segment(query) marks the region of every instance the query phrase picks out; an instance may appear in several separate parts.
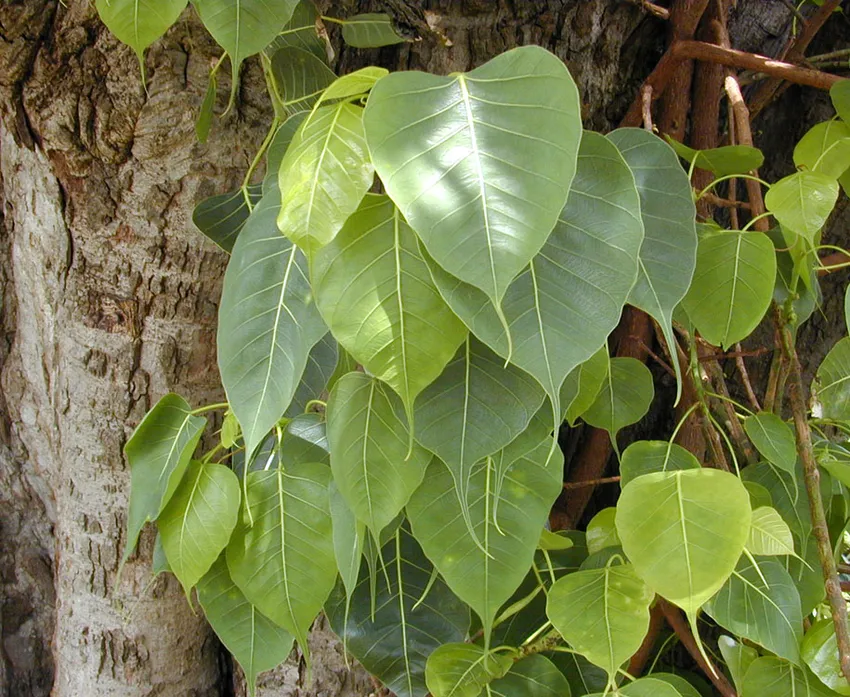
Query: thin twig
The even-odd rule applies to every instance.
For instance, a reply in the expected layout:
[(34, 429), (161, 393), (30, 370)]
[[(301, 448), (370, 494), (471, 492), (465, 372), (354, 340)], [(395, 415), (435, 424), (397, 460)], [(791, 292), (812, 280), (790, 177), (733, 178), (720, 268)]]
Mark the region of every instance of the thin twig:
[(792, 0), (780, 0), (791, 12), (795, 16), (802, 26), (806, 25), (808, 21), (805, 16), (798, 8)]
[(648, 0), (629, 0), (630, 3), (638, 6), (646, 12), (660, 19), (667, 20), (670, 18), (670, 11), (667, 9)]
[[(736, 200), (730, 196), (729, 198), (722, 198), (710, 192), (706, 192), (702, 197), (702, 200), (706, 200), (710, 204), (726, 208), (738, 208), (746, 210), (750, 209), (749, 203), (745, 201), (740, 201)], [(731, 184), (737, 180), (730, 179), (730, 195), (732, 192), (732, 188)]]
[(750, 404), (756, 412), (761, 411), (761, 407), (754, 391), (744, 359), (740, 343), (737, 343), (735, 360), (738, 371), (745, 388), (746, 393)]
[(578, 489), (589, 486), (592, 487), (599, 485), (619, 482), (622, 478), (619, 476), (612, 476), (598, 479), (563, 483), (563, 490), (569, 490)]
[(709, 375), (717, 393), (726, 398), (719, 401), (730, 436), (744, 456), (748, 464), (754, 464), (758, 459), (756, 453), (740, 422), (737, 417), (733, 404), (730, 400), (730, 396), (723, 371), (720, 365), (716, 360), (706, 364)]

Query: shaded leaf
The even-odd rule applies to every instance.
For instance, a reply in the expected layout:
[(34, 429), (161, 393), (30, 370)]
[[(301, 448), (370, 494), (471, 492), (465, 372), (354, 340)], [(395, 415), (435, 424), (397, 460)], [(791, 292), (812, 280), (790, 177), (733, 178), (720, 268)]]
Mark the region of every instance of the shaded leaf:
[(456, 643), (442, 645), (430, 655), (426, 667), (426, 683), (432, 697), (477, 697), (483, 688), (495, 679), (503, 677), (513, 665), (512, 656), (492, 652), (474, 644), (463, 644)]
[(837, 82), (830, 87), (830, 96), (834, 107), (840, 118), (846, 123), (850, 123), (850, 80), (845, 79)]
[(284, 426), (283, 441), (279, 450), (280, 462), (284, 468), (297, 466), (302, 463), (314, 462), (330, 465), (329, 447), (326, 430), (326, 422), (320, 414), (312, 413), (297, 415)]
[(293, 418), (305, 412), (309, 403), (322, 398), (338, 361), (338, 347), (333, 335), (329, 332), (313, 346), (308, 355), (306, 365), (300, 382), (297, 387), (291, 403), (284, 413), (285, 418)]
[(700, 464), (694, 455), (681, 446), (671, 441), (636, 441), (629, 445), (622, 454), (620, 465), (621, 487), (625, 486), (639, 476), (656, 472), (665, 472), (700, 468)]
[(251, 212), (248, 204), (255, 206), (260, 200), (260, 187), (250, 186), (246, 190), (238, 189), (232, 192), (217, 195), (204, 199), (194, 208), (192, 216), (193, 222), (198, 229), (218, 246), (230, 253), (240, 232), (247, 221)]
[(262, 190), (264, 195), (268, 193), (270, 189), (279, 189), (278, 181), (281, 163), (291, 143), (294, 136), (309, 112), (303, 111), (294, 113), (280, 126), (273, 137), (266, 154), (266, 173), (263, 181)]
[(326, 39), (319, 35), (317, 28), (318, 13), (312, 0), (300, 0), (294, 10), (291, 18), (271, 43), (267, 53), (272, 53), (279, 48), (286, 47), (295, 47), (308, 51), (327, 62), (333, 51)]
[(571, 693), (569, 684), (565, 677), (549, 659), (540, 654), (533, 654), (515, 663), (504, 676), (491, 682), (489, 686), (489, 693), (495, 697), (570, 697)]
[(654, 395), (652, 376), (648, 368), (641, 362), (633, 358), (610, 358), (610, 369), (599, 393), (592, 405), (582, 416), (588, 424), (608, 431), (614, 443), (619, 430), (640, 420), (647, 412)]
[(726, 635), (721, 635), (718, 639), (718, 646), (731, 676), (736, 689), (740, 692), (742, 689), (744, 676), (752, 663), (758, 658), (758, 652), (753, 648), (733, 639), (733, 638)]
[[(333, 539), (335, 556), (345, 594), (345, 599), (349, 600), (355, 591), (361, 564), (366, 530), (365, 524), (357, 520), (347, 503), (340, 493), (335, 482), (331, 482), (329, 488), (329, 502), (333, 528)], [(326, 604), (326, 609), (333, 625), (333, 618), (327, 604), (333, 605), (333, 595)], [(344, 612), (343, 619), (347, 617), (348, 604), (343, 603)], [(345, 631), (337, 630), (338, 634), (345, 639)], [(364, 603), (365, 608), (369, 603)]]
[(337, 77), (322, 58), (310, 51), (297, 47), (290, 46), (277, 49), (271, 56), (271, 72), (282, 99), (282, 105), (290, 114), (312, 109), (321, 94)]
[[(645, 677), (627, 684), (620, 688), (619, 694), (628, 697), (682, 697), (680, 692), (672, 685), (665, 681), (649, 677)], [(590, 697), (603, 697), (601, 693), (588, 696)]]
[(813, 697), (834, 697), (835, 693), (828, 689), (808, 670), (799, 668), (788, 662), (776, 657), (761, 657), (752, 662), (743, 679), (740, 697), (763, 697), (767, 695)]
[(608, 348), (605, 344), (590, 358), (574, 369), (567, 377), (561, 387), (560, 398), (562, 409), (566, 410), (565, 420), (572, 426), (593, 404), (601, 390), (609, 369)]
[(764, 411), (748, 417), (744, 420), (744, 429), (753, 444), (766, 459), (778, 467), (790, 473), (794, 474), (797, 457), (796, 442), (794, 434), (788, 424), (771, 412)]
[(701, 694), (697, 688), (682, 676), (670, 673), (653, 672), (651, 675), (652, 679), (668, 683), (675, 688), (681, 697), (701, 697)]
[(195, 123), (196, 138), (201, 143), (205, 143), (208, 137), (214, 115), (214, 110), (217, 93), (217, 80), (215, 72), (211, 72), (209, 78), (208, 86)]
[(815, 379), (811, 388), (813, 396), (819, 404), (821, 417), (841, 421), (850, 420), (850, 338), (843, 338), (836, 343), (823, 360), (817, 370)]
[(609, 507), (601, 510), (591, 519), (587, 526), (586, 535), (586, 543), (589, 554), (594, 554), (604, 548), (619, 546), (620, 542), (617, 533), (615, 523), (616, 507)]
[(342, 21), (342, 33), (343, 39), (348, 45), (358, 48), (369, 48), (387, 46), (403, 42), (407, 40), (396, 31), (389, 15), (382, 13), (366, 13), (351, 16)]
[(697, 167), (711, 172), (718, 177), (736, 174), (745, 174), (760, 168), (764, 161), (764, 156), (760, 150), (751, 146), (741, 145), (724, 146), (710, 149), (698, 150), (689, 147), (677, 141), (668, 135), (665, 139), (680, 157), (690, 163), (696, 162)]

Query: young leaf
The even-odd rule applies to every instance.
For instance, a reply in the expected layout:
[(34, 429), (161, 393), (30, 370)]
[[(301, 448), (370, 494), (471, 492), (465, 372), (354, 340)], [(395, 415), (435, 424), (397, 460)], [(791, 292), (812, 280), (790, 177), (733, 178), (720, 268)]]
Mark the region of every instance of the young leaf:
[(247, 475), (246, 496), (242, 516), (226, 549), (227, 564), (231, 577), (249, 601), (268, 617), (294, 635), (309, 664), (307, 632), (334, 586), (337, 570), (334, 552), (328, 490), (330, 471), (324, 464), (303, 463), (291, 474), (280, 469), (251, 472)]
[(279, 189), (279, 175), (281, 163), (296, 133), (309, 112), (304, 111), (294, 113), (278, 128), (269, 146), (266, 156), (266, 172), (262, 186), (262, 194), (267, 194), (270, 189)]
[(640, 577), (660, 595), (684, 609), (689, 616), (695, 616), (700, 606), (720, 589), (734, 570), (748, 537), (752, 512), (747, 491), (739, 479), (731, 474), (718, 469), (701, 469), (648, 474), (637, 478), (624, 488), (617, 507), (616, 525), (625, 552)]
[(510, 669), (513, 664), (512, 656), (492, 652), (478, 645), (454, 643), (441, 646), (429, 656), (426, 666), (426, 681), (427, 687), (433, 697), (478, 697), (479, 693), (493, 680), (503, 677)]
[[(681, 693), (672, 685), (667, 682), (651, 677), (644, 677), (625, 685), (619, 689), (619, 695), (626, 697), (682, 697)], [(603, 697), (603, 693), (595, 693), (587, 697)]]
[(850, 80), (845, 79), (834, 84), (830, 89), (830, 96), (834, 107), (840, 118), (846, 123), (850, 123)]
[(312, 267), (313, 285), (320, 311), (340, 344), (373, 375), (384, 381), (400, 396), (408, 418), (413, 416), (413, 402), (423, 389), (437, 378), (453, 356), (466, 333), (466, 329), (441, 298), (420, 255), (415, 236), (389, 198), (383, 195), (368, 195), (334, 240), (314, 256)]
[(669, 136), (664, 137), (678, 155), (689, 163), (696, 161), (696, 166), (709, 171), (718, 177), (736, 174), (744, 174), (760, 168), (765, 160), (761, 151), (751, 146), (739, 145), (725, 146), (703, 150), (696, 150), (681, 143)]
[[(637, 280), (629, 295), (629, 303), (645, 311), (659, 323), (668, 346), (676, 346), (672, 328), (673, 311), (685, 295), (691, 283), (696, 261), (697, 239), (695, 224), (696, 212), (690, 183), (673, 150), (658, 137), (642, 129), (617, 129), (607, 136), (619, 149), (632, 171), (640, 196), (641, 213), (644, 220), (645, 236), (641, 247)], [(677, 396), (680, 392), (682, 380), (678, 361), (672, 361), (677, 374)]]
[(795, 146), (793, 157), (796, 166), (808, 171), (821, 172), (830, 177), (837, 179), (850, 167), (850, 126), (840, 121), (828, 121), (817, 124), (811, 128)]
[(772, 300), (776, 276), (776, 257), (773, 244), (764, 233), (729, 231), (702, 237), (699, 242), (696, 268), (691, 286), (683, 301), (683, 306), (694, 325), (708, 342), (725, 349), (748, 336), (761, 321)]
[(761, 657), (753, 661), (744, 676), (740, 697), (764, 697), (768, 695), (789, 696), (799, 695), (803, 697), (835, 697), (836, 693), (826, 687), (808, 670), (804, 668), (799, 668), (788, 662), (776, 657)]
[(718, 645), (722, 655), (736, 688), (740, 692), (742, 689), (744, 676), (752, 663), (758, 658), (758, 652), (753, 648), (735, 640), (727, 635), (721, 635), (718, 639)]
[(243, 669), (248, 685), (249, 695), (253, 695), (258, 674), (276, 667), (286, 660), (292, 649), (293, 637), (261, 613), (247, 599), (230, 577), (224, 554), (222, 554), (198, 584), (198, 598), (207, 619), (217, 636)]
[(310, 255), (332, 240), (350, 215), (357, 209), (373, 182), (374, 170), (363, 134), (363, 108), (348, 102), (340, 102), (334, 105), (319, 107), (304, 120), (295, 135), (281, 163), (279, 174), (281, 197), (281, 208), (277, 220), (278, 229)]
[(501, 678), (495, 680), (489, 684), (489, 693), (494, 697), (570, 697), (570, 687), (565, 677), (549, 659), (538, 653), (529, 656), (513, 664), (508, 672)]
[[(350, 600), (356, 588), (362, 558), (364, 541), (366, 536), (365, 524), (357, 520), (347, 503), (340, 493), (335, 482), (331, 482), (329, 488), (329, 504), (333, 527), (333, 537), (335, 556), (345, 594), (346, 600)], [(343, 602), (344, 620), (347, 615), (347, 605)], [(339, 636), (344, 636), (344, 631), (338, 631)], [(333, 604), (333, 595), (328, 603)], [(331, 614), (326, 603), (326, 611)]]
[(850, 338), (843, 338), (833, 346), (818, 368), (811, 390), (815, 398), (820, 404), (821, 414), (823, 418), (841, 421), (850, 420), (850, 370)]
[(483, 291), (497, 309), (509, 285), (543, 246), (564, 206), (575, 171), (581, 133), (580, 104), (577, 88), (562, 60), (538, 46), (524, 46), (502, 54), (469, 73), (440, 76), (417, 72), (396, 72), (383, 79), (373, 89), (366, 108), (365, 129), (375, 167), (385, 187), (436, 262), (449, 273)]
[(290, 113), (312, 109), (321, 94), (337, 77), (322, 59), (311, 52), (297, 47), (283, 47), (276, 50), (271, 57), (271, 69), (273, 78), (282, 98), (282, 106)]
[(767, 460), (783, 470), (793, 474), (795, 470), (797, 457), (795, 437), (788, 424), (771, 412), (762, 412), (748, 417), (744, 422), (744, 428), (747, 435), (758, 450)]
[(338, 348), (337, 343), (329, 331), (310, 350), (302, 377), (291, 402), (284, 414), (285, 418), (293, 418), (305, 412), (310, 402), (322, 398), (338, 361)]
[(560, 396), (561, 407), (566, 411), (565, 419), (571, 426), (575, 426), (576, 421), (592, 406), (602, 388), (609, 369), (608, 346), (604, 345), (589, 359), (573, 370), (567, 377), (562, 385)]
[(655, 472), (665, 472), (681, 470), (700, 469), (700, 464), (694, 455), (681, 446), (671, 441), (636, 441), (629, 445), (622, 455), (620, 466), (620, 486), (624, 487), (639, 476)]
[(191, 590), (207, 572), (226, 546), (236, 525), (240, 506), (240, 486), (236, 475), (224, 465), (194, 461), (190, 464), (186, 475), (159, 516), (157, 523), (170, 568), (181, 583), (188, 597)]
[(139, 533), (146, 522), (156, 520), (178, 486), (183, 476), (207, 423), (203, 417), (192, 414), (191, 406), (179, 395), (171, 393), (164, 396), (146, 415), (124, 447), (124, 453), (131, 468), (131, 489), (127, 519), (127, 537), (123, 557), (125, 562), (135, 549)]
[(802, 641), (801, 651), (803, 660), (815, 676), (826, 686), (839, 695), (850, 695), (850, 686), (843, 674), (839, 662), (839, 652), (835, 632), (835, 627), (832, 618), (828, 617), (817, 622), (808, 631)]
[(835, 179), (821, 172), (802, 171), (788, 176), (773, 184), (765, 196), (765, 205), (782, 225), (803, 236), (811, 245), (816, 234), (822, 229), (832, 211), (838, 196), (838, 184)]
[(756, 567), (751, 559), (743, 558), (739, 563), (735, 572), (727, 581), (714, 598), (706, 604), (705, 609), (721, 626), (734, 633), (761, 645), (770, 651), (798, 665), (801, 657), (799, 646), (803, 631), (800, 597), (789, 574), (778, 561), (762, 558)]
[(655, 594), (635, 573), (631, 565), (613, 565), (597, 570), (579, 571), (559, 579), (548, 592), (547, 613), (552, 623), (569, 645), (595, 664), (605, 669), (612, 681), (619, 669), (639, 648), (649, 628), (649, 609)]
[(620, 541), (616, 529), (615, 523), (616, 507), (607, 507), (598, 512), (587, 525), (586, 538), (587, 547), (589, 554), (594, 554), (608, 547), (616, 547), (620, 545)]
[(188, 4), (188, 0), (96, 0), (95, 6), (102, 21), (107, 27), (121, 42), (130, 46), (138, 57), (143, 82), (145, 77), (144, 58), (144, 51), (174, 24)]
[(218, 362), (222, 380), (230, 405), (240, 422), (249, 458), (269, 431), (284, 414), (291, 402), (304, 372), (310, 350), (328, 332), (315, 305), (308, 278), (306, 259), (298, 248), (278, 232), (275, 223), (278, 207), (277, 192), (273, 190), (264, 196), (240, 234), (225, 275), (219, 314), (218, 339)]
[(593, 404), (583, 415), (583, 419), (590, 425), (607, 430), (615, 443), (619, 430), (640, 420), (647, 412), (654, 396), (654, 388), (651, 373), (643, 363), (633, 358), (622, 358), (616, 357), (610, 359), (610, 369), (599, 394)]
[(387, 525), (397, 516), (421, 483), (432, 454), (415, 444), (409, 453), (409, 434), (407, 424), (395, 413), (391, 396), (377, 379), (360, 372), (352, 372), (340, 379), (333, 388), (327, 409), (328, 431), (333, 476), (341, 494), (357, 518), (367, 526), (376, 541)]
[(406, 39), (398, 34), (389, 15), (382, 13), (367, 13), (352, 16), (342, 21), (342, 32), (343, 40), (349, 45), (356, 48), (369, 48), (386, 46), (404, 42)]
[(635, 278), (638, 253), (643, 235), (639, 199), (631, 172), (617, 149), (602, 136), (586, 131), (582, 138), (576, 174), (567, 203), (542, 250), (508, 288), (502, 307), (512, 336), (523, 340), (514, 344), (512, 352), (497, 314), (483, 292), (453, 277), (431, 260), (428, 266), (438, 287), (454, 311), (485, 344), (539, 380), (556, 407), (556, 423), (561, 421), (560, 389), (568, 374), (596, 354), (619, 320), (623, 305)]
[(244, 59), (261, 51), (272, 42), (290, 20), (299, 0), (192, 0), (205, 27), (217, 42), (227, 53), (231, 62), (232, 72), (231, 105), (234, 99), (238, 86), (239, 70)]
[(236, 240), (249, 217), (251, 210), (249, 206), (255, 206), (261, 198), (261, 191), (259, 186), (250, 186), (244, 190), (240, 188), (232, 192), (212, 196), (201, 201), (193, 210), (192, 219), (196, 227), (211, 240), (226, 252), (231, 253)]
[(438, 458), (434, 458), (419, 489), (415, 492), (407, 508), (414, 535), (452, 590), (478, 614), (488, 637), (496, 613), (521, 583), (531, 565), (539, 537), (551, 506), (561, 489), (563, 457), (559, 449), (552, 450), (551, 437), (547, 434), (537, 447), (522, 456), (507, 467), (500, 487), (497, 492), (497, 473), (490, 457), (473, 467), (466, 485), (467, 503), (476, 539), (471, 536), (464, 521), (451, 472)]
[(763, 506), (754, 509), (752, 518), (749, 538), (746, 547), (751, 554), (764, 556), (795, 555), (793, 535), (788, 525), (782, 518), (777, 510), (769, 506)]
[(325, 90), (317, 104), (317, 108), (322, 102), (337, 99), (347, 99), (351, 97), (363, 96), (371, 90), (379, 80), (386, 76), (390, 72), (385, 68), (374, 66), (369, 66), (342, 76), (338, 78)]
[(378, 574), (374, 599), (374, 614), (369, 570), (366, 564), (362, 565), (359, 579), (349, 605), (339, 583), (325, 606), (332, 628), (344, 641), (348, 651), (398, 697), (423, 697), (427, 692), (425, 681), (426, 663), (428, 656), (442, 645), (463, 642), (469, 629), (470, 615), (468, 607), (458, 600), (439, 576), (434, 579), (432, 566), (407, 528), (403, 525), (384, 547), (381, 554), (387, 572)]

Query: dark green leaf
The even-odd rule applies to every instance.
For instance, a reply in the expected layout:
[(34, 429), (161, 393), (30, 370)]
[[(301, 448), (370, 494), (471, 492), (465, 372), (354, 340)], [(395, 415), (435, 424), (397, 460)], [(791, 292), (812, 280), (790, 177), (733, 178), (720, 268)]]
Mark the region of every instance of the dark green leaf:
[(533, 654), (515, 663), (504, 676), (491, 682), (489, 686), (489, 693), (494, 697), (571, 697), (570, 687), (565, 677), (549, 659), (540, 654)]
[(850, 80), (846, 79), (834, 84), (830, 89), (830, 96), (834, 107), (840, 118), (846, 123), (850, 123)]
[(608, 348), (605, 344), (592, 357), (574, 369), (567, 377), (561, 387), (560, 398), (562, 409), (566, 410), (566, 421), (572, 426), (593, 404), (601, 390), (609, 369)]
[(761, 412), (747, 418), (744, 422), (744, 428), (752, 443), (767, 460), (783, 470), (793, 474), (795, 470), (797, 456), (795, 436), (788, 424), (771, 412)]
[(263, 194), (267, 194), (271, 188), (278, 189), (279, 172), (281, 163), (291, 143), (294, 136), (304, 119), (308, 116), (309, 112), (303, 111), (292, 114), (277, 130), (269, 146), (266, 157), (266, 171), (262, 188)]
[(294, 10), (291, 18), (270, 45), (266, 54), (271, 54), (280, 47), (296, 47), (310, 52), (327, 63), (333, 50), (325, 38), (319, 35), (317, 28), (318, 13), (312, 0), (300, 0)]
[(816, 376), (811, 388), (812, 393), (820, 408), (820, 417), (842, 421), (850, 420), (850, 338), (844, 338), (835, 344), (823, 360), (817, 371)]
[(281, 104), (290, 114), (312, 109), (321, 94), (338, 77), (328, 67), (324, 60), (308, 50), (296, 47), (283, 47), (276, 50), (271, 56), (271, 67), (272, 75), (282, 100)]
[(309, 403), (316, 400), (321, 400), (325, 395), (326, 388), (338, 362), (338, 346), (331, 333), (327, 333), (323, 338), (316, 343), (310, 351), (301, 381), (296, 389), (292, 402), (284, 413), (285, 418), (293, 418), (305, 412)]
[(393, 25), (392, 20), (387, 14), (379, 13), (369, 13), (351, 16), (342, 21), (342, 32), (343, 40), (352, 47), (363, 48), (381, 47), (404, 42), (406, 39), (398, 34)]
[(202, 143), (206, 142), (208, 137), (214, 115), (214, 110), (217, 93), (217, 79), (215, 73), (211, 71), (209, 79), (207, 90), (196, 120), (195, 127), (197, 140)]
[(432, 697), (476, 697), (493, 680), (503, 677), (514, 663), (510, 656), (489, 651), (475, 644), (463, 644), (455, 643), (442, 645), (430, 655), (426, 667), (426, 682)]
[(261, 192), (259, 186), (251, 186), (244, 190), (240, 188), (235, 191), (210, 197), (198, 203), (193, 212), (193, 222), (198, 229), (222, 249), (230, 253), (240, 232), (248, 219), (250, 214), (249, 202), (252, 207), (259, 202)]
[(718, 639), (718, 645), (724, 660), (730, 673), (736, 688), (740, 693), (742, 689), (744, 676), (752, 663), (758, 658), (758, 652), (753, 648), (735, 640), (727, 635), (721, 635)]
[(835, 693), (827, 688), (808, 670), (799, 668), (779, 658), (773, 657), (762, 657), (757, 659), (752, 663), (744, 676), (740, 697), (764, 697), (770, 696), (787, 697), (835, 697)]
[(806, 634), (803, 640), (801, 649), (802, 657), (813, 674), (826, 686), (839, 695), (850, 695), (850, 687), (841, 670), (834, 623), (830, 616), (815, 623)]
[[(329, 489), (329, 500), (330, 510), (333, 526), (333, 537), (335, 556), (345, 594), (345, 599), (350, 599), (356, 588), (362, 558), (366, 529), (364, 523), (358, 521), (340, 493), (335, 482), (331, 482)], [(334, 602), (332, 594), (326, 606), (326, 612), (331, 615), (328, 604)], [(336, 632), (345, 639), (344, 630)], [(345, 609), (344, 619), (347, 618), (348, 605)]]

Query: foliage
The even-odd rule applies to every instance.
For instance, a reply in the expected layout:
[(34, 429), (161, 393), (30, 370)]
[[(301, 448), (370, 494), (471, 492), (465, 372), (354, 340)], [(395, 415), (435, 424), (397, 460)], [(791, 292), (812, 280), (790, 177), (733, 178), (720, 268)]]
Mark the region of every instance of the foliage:
[[(253, 681), (285, 658), (294, 640), (309, 662), (307, 633), (323, 608), (351, 654), (400, 697), (451, 697), (611, 694), (689, 696), (698, 692), (684, 677), (660, 673), (624, 683), (624, 665), (643, 643), (660, 598), (684, 610), (703, 655), (715, 644), (741, 695), (847, 694), (812, 536), (822, 495), (835, 555), (843, 553), (850, 480), (850, 337), (835, 346), (817, 370), (811, 415), (795, 408), (793, 426), (782, 417), (782, 393), (753, 411), (705, 388), (704, 357), (748, 339), (773, 306), (788, 372), (804, 298), (815, 298), (821, 233), (850, 174), (847, 81), (832, 90), (838, 117), (807, 132), (793, 154), (798, 170), (766, 188), (765, 204), (779, 226), (769, 234), (753, 219), (740, 229), (696, 218), (695, 203), (729, 177), (746, 177), (764, 161), (758, 149), (738, 144), (701, 152), (636, 128), (603, 135), (582, 130), (578, 89), (563, 62), (539, 46), (513, 49), (469, 72), (443, 76), (368, 68), (337, 78), (330, 70), (313, 5), (305, 0), (195, 0), (193, 7), (226, 53), (213, 69), (198, 124), (198, 137), (207, 138), (214, 120), (216, 72), (228, 56), (236, 95), (240, 63), (259, 52), (276, 118), (240, 189), (201, 201), (193, 217), (199, 229), (230, 255), (219, 312), (218, 357), (227, 402), (194, 409), (179, 395), (165, 395), (144, 418), (125, 448), (132, 475), (125, 560), (147, 520), (158, 527), (156, 571), (168, 569), (198, 597), (210, 623)], [(629, 443), (620, 456), (621, 496), (587, 525), (587, 535), (549, 531), (546, 520), (562, 489), (564, 460), (557, 438), (564, 420), (605, 429), (619, 454), (619, 434), (658, 406), (652, 372), (637, 359), (609, 354), (609, 339), (628, 303), (657, 321), (680, 393), (689, 385), (692, 403), (668, 439)], [(103, 21), (139, 55), (174, 22), (187, 2), (171, 2), (155, 13), (143, 2), (97, 1)], [(369, 14), (330, 21), (355, 48), (405, 42), (388, 15)], [(697, 418), (720, 445), (705, 456), (673, 441), (688, 418)], [(195, 454), (213, 409), (225, 413), (218, 443), (199, 456)], [(717, 176), (709, 188), (694, 192), (688, 175), (698, 168)], [(823, 466), (819, 490), (805, 461), (812, 448)], [(707, 617), (732, 636), (702, 631)], [(262, 186), (255, 175), (265, 157)], [(725, 407), (723, 424), (712, 413)]]

